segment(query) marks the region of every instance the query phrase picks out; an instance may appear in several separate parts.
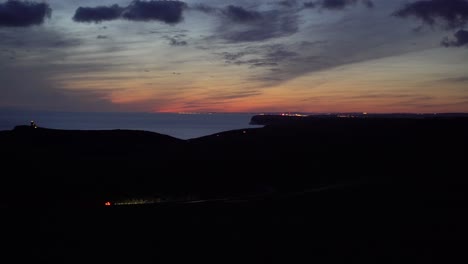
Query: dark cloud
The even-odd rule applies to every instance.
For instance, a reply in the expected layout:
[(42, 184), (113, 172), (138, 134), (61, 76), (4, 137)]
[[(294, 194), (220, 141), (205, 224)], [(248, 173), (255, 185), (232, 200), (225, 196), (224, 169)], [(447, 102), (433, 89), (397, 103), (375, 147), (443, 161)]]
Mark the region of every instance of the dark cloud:
[(229, 63), (237, 61), (237, 60), (247, 54), (244, 52), (233, 53), (227, 52), (222, 53), (222, 54), (224, 58), (226, 63)]
[(442, 45), (448, 47), (458, 47), (468, 45), (468, 31), (466, 30), (458, 30), (454, 35), (455, 39), (454, 40), (450, 40), (447, 38), (442, 41)]
[(190, 5), (190, 9), (199, 11), (208, 14), (215, 14), (222, 17), (227, 19), (233, 22), (242, 23), (248, 23), (253, 21), (262, 19), (262, 13), (254, 10), (249, 10), (241, 6), (231, 5), (225, 6), (227, 7), (221, 8), (215, 7), (203, 4), (196, 4), (191, 6)]
[(219, 9), (211, 6), (209, 6), (205, 4), (195, 4), (191, 6), (190, 5), (190, 9), (196, 10), (201, 12), (210, 14), (211, 13), (215, 13), (219, 11)]
[(249, 68), (264, 67), (275, 67), (279, 65), (278, 62), (273, 61), (275, 60), (271, 60), (268, 58), (261, 58), (259, 59), (253, 59), (241, 61), (240, 60), (236, 61), (234, 61), (234, 64), (241, 65), (248, 65), (251, 67)]
[(282, 6), (290, 8), (298, 6), (298, 1), (296, 0), (285, 0), (277, 2), (277, 4)]
[(187, 6), (185, 2), (177, 1), (163, 1), (157, 0), (145, 1), (135, 0), (126, 8), (122, 14), (123, 18), (134, 21), (146, 21), (155, 20), (164, 22), (170, 24), (175, 24), (181, 22), (183, 19), (183, 11)]
[(10, 0), (4, 3), (0, 3), (0, 26), (13, 27), (23, 27), (42, 24), (45, 20), (45, 19), (50, 17), (52, 10), (47, 3), (39, 3), (27, 1), (22, 1)]
[(304, 8), (314, 8), (316, 7), (316, 3), (314, 2), (304, 2), (303, 5)]
[(168, 38), (169, 44), (169, 45), (174, 46), (184, 46), (188, 45), (188, 42), (184, 40), (181, 39), (180, 36), (175, 36), (173, 37), (166, 37), (167, 40)]
[(358, 1), (356, 0), (324, 0), (320, 3), (323, 8), (332, 9), (341, 9), (350, 4), (354, 4)]
[(293, 12), (284, 12), (277, 10), (261, 12), (259, 16), (255, 16), (255, 18), (250, 18), (239, 23), (245, 25), (242, 27), (236, 27), (232, 22), (238, 20), (233, 20), (232, 17), (220, 25), (218, 29), (218, 35), (229, 42), (233, 43), (242, 42), (251, 42), (262, 41), (291, 35), (295, 33), (299, 30), (298, 19), (297, 13)]
[[(444, 83), (448, 82), (453, 83), (468, 83), (468, 76), (461, 76), (463, 77), (458, 77), (450, 78), (440, 79), (439, 81)], [(468, 96), (462, 98), (467, 99), (468, 99)]]
[[(304, 28), (300, 36), (312, 36), (308, 41), (294, 41), (295, 38), (284, 38), (283, 48), (267, 49), (263, 43), (244, 43), (235, 50), (230, 49), (231, 54), (223, 55), (222, 59), (226, 62), (229, 57), (233, 57), (234, 61), (228, 61), (226, 65), (238, 65), (256, 69), (249, 74), (249, 79), (268, 87), (305, 75), (346, 65), (395, 56), (434, 47), (431, 41), (438, 41), (434, 35), (419, 41), (420, 36), (409, 31), (404, 27), (405, 21), (394, 19), (388, 20), (388, 9), (376, 9), (371, 12), (380, 14), (363, 20), (359, 15), (363, 12), (357, 12), (355, 19), (347, 19), (339, 23), (318, 30), (314, 28), (309, 31)], [(259, 60), (265, 63), (276, 63), (278, 66), (266, 66), (260, 67)], [(346, 34), (327, 34), (330, 32), (346, 32)], [(241, 56), (243, 52), (249, 54), (236, 58), (237, 54)], [(418, 45), (409, 45), (412, 41)], [(275, 50), (278, 55), (274, 58)], [(384, 31), (385, 38), (381, 38)], [(388, 39), (393, 39), (389, 43)]]
[(405, 99), (413, 97), (417, 97), (419, 98), (421, 96), (409, 94), (402, 93), (404, 94), (396, 93), (364, 93), (362, 94), (354, 95), (352, 96), (348, 96), (347, 99), (366, 99), (385, 98), (394, 98), (396, 99), (405, 98)]
[(225, 8), (222, 12), (226, 17), (233, 21), (237, 22), (246, 23), (262, 19), (262, 16), (260, 12), (247, 10), (242, 7), (230, 5)]
[(44, 51), (49, 49), (58, 50), (66, 49), (76, 47), (82, 44), (81, 40), (73, 36), (65, 36), (56, 31), (46, 27), (42, 27), (32, 30), (29, 28), (15, 28), (14, 30), (0, 31), (0, 48), (6, 48), (6, 49), (21, 53), (28, 53), (40, 50)]
[(240, 99), (255, 96), (260, 95), (263, 93), (259, 90), (247, 90), (243, 91), (235, 91), (231, 92), (227, 91), (223, 91), (219, 92), (215, 95), (208, 98), (206, 99), (217, 100), (215, 101), (222, 100), (229, 100)]
[(262, 67), (274, 67), (278, 66), (282, 63), (288, 63), (293, 60), (299, 56), (299, 54), (293, 51), (288, 50), (287, 47), (277, 44), (279, 45), (266, 45), (258, 47), (252, 48), (246, 48), (245, 51), (235, 53), (225, 52), (221, 54), (224, 59), (226, 64), (235, 65), (247, 65), (251, 68)]
[(274, 3), (283, 7), (292, 8), (299, 7), (300, 9), (317, 8), (327, 9), (338, 10), (344, 9), (346, 6), (358, 4), (356, 3), (361, 2), (366, 6), (370, 8), (374, 7), (373, 0), (322, 0), (308, 1), (288, 0), (285, 0)]
[(154, 20), (163, 22), (169, 24), (175, 24), (181, 22), (183, 19), (183, 11), (186, 7), (186, 3), (179, 1), (166, 1), (156, 0), (146, 1), (134, 0), (126, 7), (121, 7), (117, 4), (110, 6), (86, 7), (79, 7), (76, 11), (73, 20), (77, 22), (93, 22), (97, 23), (99, 22), (120, 19), (122, 18), (133, 21), (150, 21)]
[(364, 0), (362, 1), (364, 4), (365, 5), (369, 8), (373, 8), (374, 6), (374, 2), (371, 0)]
[(321, 0), (313, 2), (313, 1), (303, 3), (305, 8), (309, 8), (320, 7), (326, 9), (330, 9), (339, 10), (344, 8), (349, 5), (353, 5), (359, 2), (361, 2), (366, 6), (370, 8), (371, 8), (375, 5), (374, 4), (372, 0)]
[(105, 35), (99, 35), (98, 34), (97, 39), (106, 39), (109, 38)]
[(277, 10), (259, 11), (245, 8), (245, 7), (230, 5), (223, 8), (212, 7), (205, 5), (194, 5), (189, 8), (191, 9), (203, 12), (207, 14), (218, 16), (221, 20), (217, 27), (216, 34), (209, 38), (221, 38), (231, 43), (264, 41), (269, 39), (287, 36), (291, 35), (297, 32), (299, 28), (298, 15), (299, 9), (284, 8), (288, 1), (274, 2), (275, 5), (279, 4), (283, 7)]
[(451, 29), (464, 27), (468, 21), (468, 1), (464, 0), (426, 0), (424, 1), (418, 1), (407, 4), (395, 12), (394, 13), (395, 16), (406, 18), (407, 17), (415, 17), (421, 19), (425, 23), (432, 26), (440, 22), (447, 28)]
[(104, 21), (114, 20), (120, 18), (120, 17), (124, 9), (118, 5), (116, 3), (115, 5), (109, 6), (87, 7), (79, 7), (76, 11), (74, 17), (73, 15), (73, 20), (77, 22), (91, 22), (98, 23)]
[(407, 4), (392, 14), (395, 16), (404, 18), (411, 17), (415, 17), (423, 21), (424, 23), (433, 27), (437, 25), (441, 26), (445, 29), (459, 29), (454, 35), (454, 39), (444, 38), (441, 43), (444, 47), (460, 47), (468, 44), (468, 31), (462, 29), (468, 24), (468, 0), (426, 0), (424, 1), (418, 1)]

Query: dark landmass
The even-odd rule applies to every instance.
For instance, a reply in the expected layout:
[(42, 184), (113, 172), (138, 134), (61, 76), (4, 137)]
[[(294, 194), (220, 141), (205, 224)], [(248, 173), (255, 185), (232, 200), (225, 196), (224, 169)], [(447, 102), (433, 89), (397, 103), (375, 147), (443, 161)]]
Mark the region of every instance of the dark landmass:
[[(97, 131), (75, 131), (19, 126), (10, 131), (0, 131), (0, 141), (2, 160), (1, 208), (4, 213), (5, 240), (18, 262), (29, 260), (41, 263), (81, 263), (85, 262), (168, 263), (197, 262), (238, 263), (467, 263), (465, 251), (468, 240), (467, 193), (468, 119), (464, 114), (418, 118), (407, 116), (328, 117), (254, 116), (251, 122), (266, 125), (261, 128), (235, 130), (188, 140), (182, 140), (152, 132), (123, 130)], [(104, 202), (131, 201), (136, 199), (157, 201), (159, 203), (105, 207)]]
[(268, 114), (254, 115), (251, 119), (250, 124), (255, 125), (265, 125), (296, 124), (300, 122), (307, 123), (322, 119), (370, 119), (447, 119), (468, 118), (468, 113), (449, 113), (419, 114), (405, 113), (391, 114), (345, 113), (335, 113), (333, 114), (316, 114), (312, 115), (298, 114)]

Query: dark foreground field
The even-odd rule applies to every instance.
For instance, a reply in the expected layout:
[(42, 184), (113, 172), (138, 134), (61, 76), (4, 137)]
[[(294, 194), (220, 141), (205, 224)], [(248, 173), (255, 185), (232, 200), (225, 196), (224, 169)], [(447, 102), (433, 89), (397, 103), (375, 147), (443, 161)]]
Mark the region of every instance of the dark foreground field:
[[(232, 131), (186, 141), (144, 131), (68, 131), (23, 127), (0, 133), (2, 163), (1, 208), (5, 259), (13, 259), (7, 263), (114, 263), (185, 263), (189, 262), (246, 263), (467, 263), (468, 233), (467, 200), (468, 118), (414, 118), (325, 118), (303, 121), (274, 122), (262, 128)], [(152, 198), (163, 202), (149, 205), (104, 207), (104, 202)]]

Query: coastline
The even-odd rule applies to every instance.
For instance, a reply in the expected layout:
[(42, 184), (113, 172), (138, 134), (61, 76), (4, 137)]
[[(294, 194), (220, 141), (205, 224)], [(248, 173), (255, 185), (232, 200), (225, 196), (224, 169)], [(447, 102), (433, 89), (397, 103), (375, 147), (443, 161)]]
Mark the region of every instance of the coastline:
[(252, 128), (257, 126), (249, 125), (249, 121), (252, 115), (248, 113), (222, 113), (200, 114), (158, 113), (75, 113), (61, 112), (57, 113), (49, 112), (20, 112), (4, 113), (0, 112), (0, 131), (9, 130), (13, 129), (16, 125), (28, 125), (31, 120), (35, 121), (38, 126), (56, 129), (69, 130), (140, 130), (154, 132), (169, 135), (181, 139), (189, 139), (235, 129)]
[[(385, 119), (328, 118), (305, 122), (266, 125), (261, 128), (233, 130), (189, 140), (183, 140), (148, 131), (117, 130), (85, 131), (22, 127), (9, 131), (0, 131), (0, 143), (4, 171), (12, 173), (2, 175), (0, 206), (6, 216), (6, 241), (29, 240), (27, 250), (20, 257), (48, 262), (71, 259), (80, 262), (90, 258), (118, 262), (124, 260), (144, 263), (154, 261), (174, 262), (231, 260), (244, 263), (301, 261), (333, 263), (372, 263), (381, 258), (427, 261), (436, 257), (445, 260), (464, 258), (452, 250), (466, 242), (467, 233), (465, 212), (467, 203), (466, 188), (468, 181), (462, 172), (466, 169), (468, 142), (468, 118)], [(140, 201), (151, 199), (155, 203), (145, 204)], [(175, 254), (171, 252), (190, 252), (190, 254)]]
[[(3, 147), (2, 156), (12, 171), (18, 166), (22, 167), (26, 187), (29, 181), (43, 185), (39, 180), (32, 176), (38, 168), (45, 172), (44, 182), (61, 182), (74, 189), (75, 180), (85, 185), (93, 182), (98, 186), (107, 186), (110, 193), (125, 193), (128, 186), (129, 193), (138, 192), (138, 188), (145, 189), (144, 193), (151, 193), (151, 186), (155, 186), (155, 192), (187, 192), (203, 198), (218, 197), (224, 194), (248, 193), (266, 189), (289, 189), (312, 188), (318, 184), (331, 184), (345, 180), (370, 180), (385, 181), (399, 171), (411, 171), (415, 180), (427, 173), (431, 175), (445, 164), (452, 170), (459, 167), (466, 155), (463, 149), (467, 146), (468, 118), (457, 116), (453, 117), (407, 118), (394, 117), (388, 118), (377, 117), (373, 118), (303, 117), (296, 120), (289, 117), (267, 116), (263, 115), (251, 117), (262, 123), (262, 127), (228, 130), (186, 140), (150, 131), (121, 129), (107, 130), (72, 130), (50, 129), (41, 127), (17, 126), (13, 131), (0, 131), (0, 142)], [(382, 177), (374, 179), (372, 171), (385, 169)], [(170, 173), (171, 177), (157, 176), (161, 174)], [(30, 164), (26, 168), (20, 164)], [(86, 171), (96, 172), (90, 175)], [(290, 181), (285, 175), (291, 175)]]

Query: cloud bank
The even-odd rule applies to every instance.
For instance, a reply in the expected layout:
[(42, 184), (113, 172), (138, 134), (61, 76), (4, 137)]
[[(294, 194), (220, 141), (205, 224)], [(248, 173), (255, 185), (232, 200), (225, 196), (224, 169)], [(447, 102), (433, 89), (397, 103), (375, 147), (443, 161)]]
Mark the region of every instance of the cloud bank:
[(222, 14), (226, 16), (229, 19), (235, 22), (244, 23), (248, 23), (253, 21), (257, 21), (263, 18), (260, 12), (247, 10), (242, 7), (238, 6), (230, 5), (229, 6), (222, 10)]
[(450, 40), (447, 38), (446, 38), (442, 41), (442, 45), (448, 47), (459, 47), (463, 46), (468, 45), (468, 31), (466, 30), (458, 30), (454, 35), (455, 40)]
[(79, 7), (76, 11), (74, 17), (73, 15), (73, 20), (77, 22), (91, 22), (98, 23), (104, 21), (116, 20), (120, 18), (124, 9), (118, 5), (116, 3), (115, 5), (109, 6), (87, 7)]
[(146, 21), (155, 20), (164, 22), (170, 24), (180, 23), (183, 19), (183, 11), (186, 6), (186, 3), (179, 1), (145, 1), (135, 0), (123, 11), (122, 16), (123, 18), (134, 21)]
[(74, 13), (73, 20), (77, 22), (87, 22), (96, 23), (119, 19), (124, 19), (132, 21), (160, 21), (169, 24), (177, 24), (183, 20), (183, 11), (187, 6), (185, 2), (177, 1), (164, 1), (156, 0), (146, 1), (134, 0), (126, 7), (121, 7), (117, 4), (110, 6), (86, 7), (79, 7)]
[(373, 2), (370, 0), (321, 0), (323, 1), (318, 1), (314, 4), (317, 6), (328, 9), (342, 9), (349, 5), (352, 5), (358, 3), (356, 2), (361, 2), (370, 8), (373, 7)]
[(218, 16), (220, 20), (216, 30), (215, 37), (223, 39), (229, 43), (251, 42), (262, 41), (291, 35), (295, 33), (299, 30), (299, 24), (297, 11), (293, 10), (277, 9), (262, 11), (258, 11), (235, 5), (229, 5), (222, 8), (217, 8), (205, 5), (196, 5), (191, 8), (208, 14)]
[(444, 47), (458, 47), (465, 46), (468, 42), (468, 31), (463, 29), (468, 23), (468, 1), (464, 0), (426, 0), (424, 1), (418, 1), (404, 5), (404, 6), (392, 14), (395, 16), (405, 18), (410, 17), (414, 17), (421, 20), (423, 23), (432, 27), (439, 26), (447, 30), (459, 29), (454, 35), (452, 41), (448, 38), (444, 38), (441, 43)]
[(394, 13), (395, 16), (404, 18), (409, 17), (414, 17), (420, 19), (425, 23), (432, 26), (439, 24), (441, 24), (445, 27), (451, 29), (463, 27), (468, 23), (468, 1), (464, 0), (427, 0), (425, 1), (418, 1), (407, 4), (395, 12)]
[(350, 5), (354, 5), (360, 2), (366, 6), (370, 8), (374, 7), (374, 4), (372, 0), (327, 0), (309, 1), (301, 2), (297, 0), (285, 0), (277, 2), (278, 5), (290, 8), (296, 7), (309, 8), (316, 8), (336, 10), (340, 10)]
[(10, 0), (4, 3), (0, 3), (0, 27), (24, 27), (43, 24), (46, 18), (48, 18), (51, 16), (52, 10), (47, 3), (40, 3), (25, 1)]

